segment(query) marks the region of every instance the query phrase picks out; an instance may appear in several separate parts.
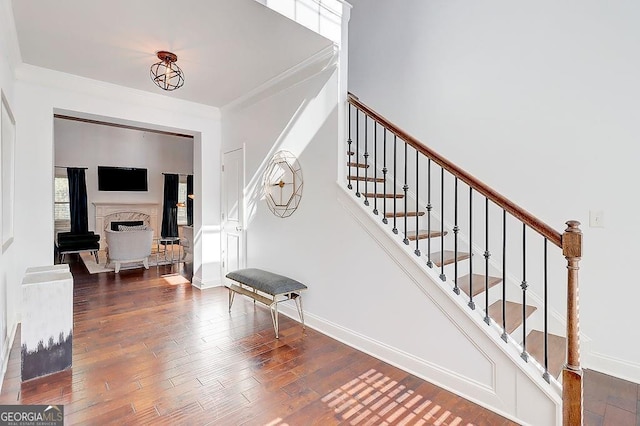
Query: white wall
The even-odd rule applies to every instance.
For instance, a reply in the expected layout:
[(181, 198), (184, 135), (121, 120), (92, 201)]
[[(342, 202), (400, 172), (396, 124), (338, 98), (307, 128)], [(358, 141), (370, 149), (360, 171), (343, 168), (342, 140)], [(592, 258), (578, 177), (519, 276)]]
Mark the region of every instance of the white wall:
[[(633, 1), (495, 2), (407, 0), (401, 4), (353, 0), (350, 30), (350, 64), (349, 87), (360, 99), (436, 150), (562, 232), (566, 219), (581, 220), (585, 246), (580, 275), (581, 331), (591, 338), (592, 353), (583, 358), (586, 366), (640, 383), (640, 343), (628, 334), (628, 326), (636, 323), (640, 289), (634, 282), (634, 265), (639, 257), (640, 228), (634, 225), (639, 205), (634, 189), (640, 177), (637, 161), (640, 156), (638, 116), (640, 88), (640, 57), (635, 52), (640, 41), (640, 4)], [(605, 228), (589, 228), (590, 209), (605, 211)]]
[[(73, 167), (86, 167), (89, 226), (89, 230), (95, 230), (95, 211), (94, 202), (155, 203), (162, 207), (164, 179), (162, 173), (193, 174), (194, 149), (193, 138), (151, 132), (56, 118), (54, 122), (54, 162), (56, 166)], [(97, 166), (139, 167), (147, 169), (148, 192), (98, 191)], [(61, 169), (55, 172), (66, 174), (65, 170)], [(161, 224), (161, 215), (157, 219)]]
[[(247, 236), (247, 267), (258, 267), (295, 278), (308, 285), (309, 289), (304, 295), (305, 318), (313, 327), (514, 418), (538, 420), (538, 424), (554, 424), (558, 414), (553, 401), (541, 392), (471, 320), (403, 252), (398, 258), (389, 255), (394, 242), (387, 237), (374, 236), (376, 227), (368, 222), (364, 228), (359, 221), (370, 221), (336, 182), (338, 168), (345, 160), (341, 137), (338, 133), (338, 79), (335, 69), (330, 69), (270, 96), (232, 109), (223, 109), (223, 152), (245, 146), (248, 222), (245, 227)], [(299, 208), (290, 218), (282, 219), (270, 213), (259, 186), (268, 159), (281, 148), (297, 155), (304, 177), (304, 190)], [(525, 412), (532, 401), (536, 401), (537, 413)]]

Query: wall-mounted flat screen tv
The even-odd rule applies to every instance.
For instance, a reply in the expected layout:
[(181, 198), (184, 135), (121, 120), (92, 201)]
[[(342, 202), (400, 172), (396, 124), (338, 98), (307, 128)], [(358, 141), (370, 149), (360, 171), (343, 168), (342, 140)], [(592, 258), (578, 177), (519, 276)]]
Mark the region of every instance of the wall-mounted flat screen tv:
[(98, 187), (99, 191), (148, 191), (147, 169), (143, 168), (115, 167), (109, 166), (98, 166)]

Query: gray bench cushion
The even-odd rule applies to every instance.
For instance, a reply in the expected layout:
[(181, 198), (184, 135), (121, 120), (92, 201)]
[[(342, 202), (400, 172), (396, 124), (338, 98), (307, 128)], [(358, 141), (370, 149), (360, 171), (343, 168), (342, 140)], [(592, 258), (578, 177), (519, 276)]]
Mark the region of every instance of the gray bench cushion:
[(248, 268), (230, 272), (225, 276), (228, 278), (270, 295), (279, 295), (297, 291), (307, 289), (307, 286), (297, 281), (287, 277), (256, 268)]

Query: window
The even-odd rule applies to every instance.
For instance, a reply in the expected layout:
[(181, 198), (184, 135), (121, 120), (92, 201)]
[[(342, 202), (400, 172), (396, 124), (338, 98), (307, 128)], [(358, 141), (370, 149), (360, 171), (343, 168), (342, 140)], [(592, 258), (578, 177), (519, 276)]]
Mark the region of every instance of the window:
[(178, 188), (178, 201), (177, 218), (177, 222), (179, 226), (183, 225), (187, 225), (187, 209), (186, 205), (187, 199), (187, 187), (186, 176), (181, 176)]
[(70, 206), (69, 191), (68, 178), (65, 176), (56, 176), (54, 180), (55, 189), (54, 198), (54, 218), (56, 230), (70, 230)]

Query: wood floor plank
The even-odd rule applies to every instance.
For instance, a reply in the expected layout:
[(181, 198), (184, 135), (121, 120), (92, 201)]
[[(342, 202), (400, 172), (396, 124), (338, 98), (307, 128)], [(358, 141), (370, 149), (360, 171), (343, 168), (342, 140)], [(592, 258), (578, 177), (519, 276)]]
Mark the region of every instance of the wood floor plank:
[[(286, 406), (289, 401), (289, 396), (279, 389), (266, 391), (263, 389), (255, 388), (242, 394), (246, 397), (250, 403), (239, 410), (232, 411), (216, 419), (211, 425), (246, 425), (271, 424), (271, 422), (280, 417), (274, 417), (274, 413), (280, 413), (282, 409), (281, 406)], [(253, 394), (255, 398), (250, 397)], [(262, 418), (262, 421), (257, 420)]]

